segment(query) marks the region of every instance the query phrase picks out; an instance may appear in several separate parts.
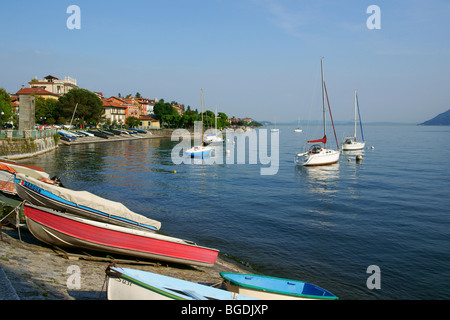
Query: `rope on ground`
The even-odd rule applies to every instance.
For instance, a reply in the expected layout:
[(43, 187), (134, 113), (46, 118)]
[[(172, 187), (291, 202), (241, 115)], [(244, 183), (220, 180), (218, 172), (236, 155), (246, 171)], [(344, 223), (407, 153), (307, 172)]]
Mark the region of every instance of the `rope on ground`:
[(12, 221), (8, 219), (8, 221), (7, 218), (9, 218), (14, 212), (16, 215), (16, 221), (14, 226), (18, 229), (19, 236), (19, 240), (22, 241), (21, 239), (20, 230), (20, 220), (19, 213), (20, 209), (23, 205), (25, 201), (23, 201), (9, 213), (0, 220), (0, 239), (3, 240), (3, 238), (1, 230), (2, 226), (12, 223)]

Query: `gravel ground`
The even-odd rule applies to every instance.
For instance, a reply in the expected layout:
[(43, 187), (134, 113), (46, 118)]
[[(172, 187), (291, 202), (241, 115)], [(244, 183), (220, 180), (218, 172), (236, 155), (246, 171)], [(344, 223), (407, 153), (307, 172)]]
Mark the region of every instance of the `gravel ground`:
[[(111, 262), (105, 261), (95, 261), (82, 259), (74, 260), (62, 256), (53, 248), (44, 244), (32, 236), (25, 227), (20, 228), (20, 240), (18, 230), (10, 227), (2, 227), (2, 239), (0, 243), (0, 267), (6, 275), (6, 285), (11, 285), (20, 300), (106, 300), (105, 270)], [(236, 266), (223, 260), (219, 259), (213, 267), (199, 267), (161, 263), (154, 261), (144, 265), (137, 265), (133, 263), (116, 263), (121, 266), (138, 269), (175, 277), (180, 279), (207, 284), (217, 284), (223, 282), (219, 274), (223, 271), (230, 272), (244, 272)], [(77, 283), (72, 281), (74, 270), (79, 270), (81, 276), (79, 288), (72, 289)], [(14, 299), (7, 297), (3, 299)], [(0, 278), (0, 282), (5, 281)]]

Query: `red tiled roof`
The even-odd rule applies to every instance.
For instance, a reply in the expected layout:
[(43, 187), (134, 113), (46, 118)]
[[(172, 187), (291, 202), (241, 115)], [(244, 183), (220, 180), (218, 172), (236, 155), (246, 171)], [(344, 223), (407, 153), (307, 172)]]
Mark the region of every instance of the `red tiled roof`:
[(39, 95), (47, 95), (60, 96), (46, 90), (42, 88), (36, 87), (33, 88), (23, 88), (19, 90), (16, 94), (17, 95), (32, 95), (30, 94)]
[(117, 102), (115, 99), (111, 98), (108, 99), (102, 98), (103, 106), (105, 107), (109, 107), (124, 108), (124, 109), (127, 107), (122, 104)]
[(149, 116), (140, 116), (140, 118), (138, 119), (142, 120), (157, 121), (159, 121)]

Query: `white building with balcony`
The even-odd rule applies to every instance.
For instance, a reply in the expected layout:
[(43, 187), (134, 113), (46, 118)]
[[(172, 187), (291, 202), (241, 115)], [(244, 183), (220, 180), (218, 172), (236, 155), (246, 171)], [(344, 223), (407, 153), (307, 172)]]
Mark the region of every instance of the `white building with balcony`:
[(29, 82), (30, 88), (40, 88), (44, 89), (49, 92), (59, 95), (63, 95), (70, 91), (71, 89), (78, 88), (76, 79), (66, 76), (63, 80), (50, 75), (49, 75), (43, 79), (39, 80), (35, 78)]

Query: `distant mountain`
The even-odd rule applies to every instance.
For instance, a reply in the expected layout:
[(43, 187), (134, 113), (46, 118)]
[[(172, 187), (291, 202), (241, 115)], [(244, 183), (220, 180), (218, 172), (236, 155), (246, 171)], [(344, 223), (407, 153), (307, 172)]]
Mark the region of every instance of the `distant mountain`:
[(442, 113), (435, 117), (429, 120), (422, 123), (420, 124), (423, 125), (450, 125), (450, 109), (443, 113)]

